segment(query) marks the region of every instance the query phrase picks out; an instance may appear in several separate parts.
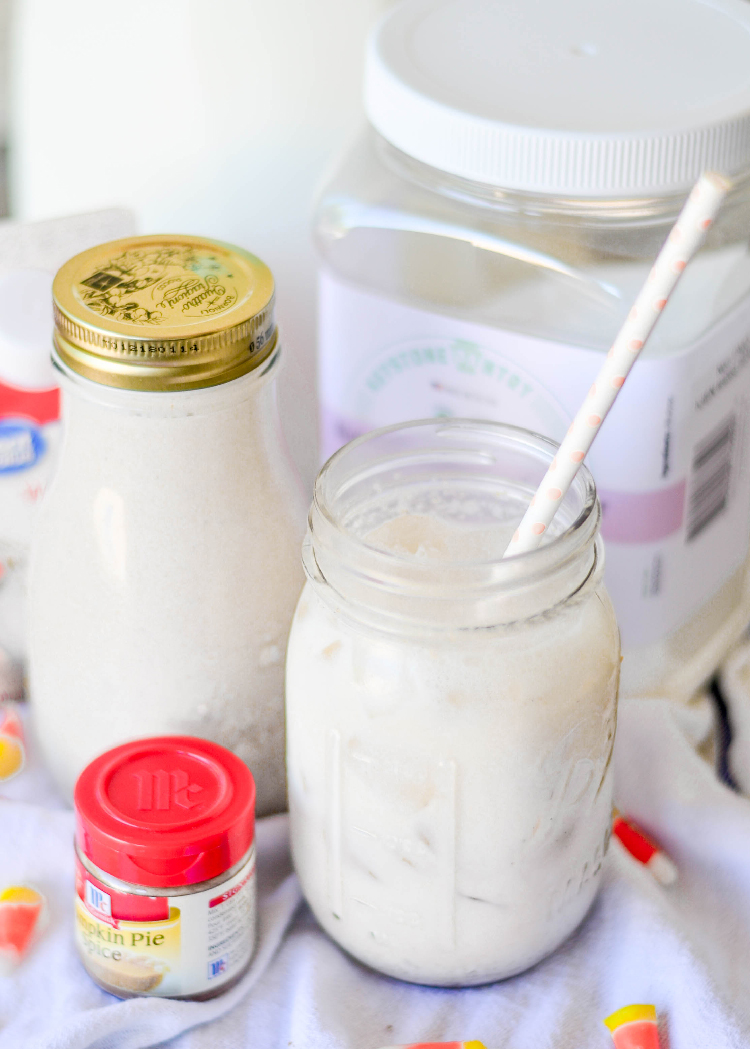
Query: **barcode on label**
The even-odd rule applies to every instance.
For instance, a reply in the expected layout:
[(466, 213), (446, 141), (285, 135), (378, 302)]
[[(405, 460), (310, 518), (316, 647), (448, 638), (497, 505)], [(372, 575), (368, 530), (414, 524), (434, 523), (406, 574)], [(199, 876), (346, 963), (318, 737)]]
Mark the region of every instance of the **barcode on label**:
[(691, 492), (688, 509), (687, 541), (693, 540), (728, 506), (736, 428), (736, 417), (733, 413), (700, 442), (695, 449), (692, 465)]

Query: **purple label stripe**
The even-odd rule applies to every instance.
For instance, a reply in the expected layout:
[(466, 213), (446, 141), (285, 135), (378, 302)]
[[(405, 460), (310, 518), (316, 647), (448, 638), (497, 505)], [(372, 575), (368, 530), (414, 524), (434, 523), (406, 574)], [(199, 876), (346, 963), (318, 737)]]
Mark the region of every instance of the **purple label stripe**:
[(685, 504), (686, 480), (664, 489), (644, 492), (630, 492), (602, 489), (598, 490), (603, 512), (602, 535), (606, 541), (635, 544), (652, 542), (663, 539), (679, 530), (683, 521)]

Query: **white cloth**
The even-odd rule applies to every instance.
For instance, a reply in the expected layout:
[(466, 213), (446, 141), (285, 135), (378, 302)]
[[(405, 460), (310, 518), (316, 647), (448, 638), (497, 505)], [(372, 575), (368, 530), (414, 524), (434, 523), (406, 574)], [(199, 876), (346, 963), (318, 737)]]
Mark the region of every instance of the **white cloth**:
[(678, 884), (665, 890), (614, 841), (610, 849), (601, 894), (583, 926), (559, 951), (527, 973), (496, 985), (464, 990), (439, 990), (408, 985), (377, 975), (351, 960), (321, 932), (301, 898), (288, 858), (286, 818), (276, 816), (258, 823), (261, 946), (251, 969), (239, 985), (223, 997), (201, 1004), (153, 999), (116, 1000), (95, 986), (77, 961), (72, 942), (73, 861), (71, 813), (60, 806), (41, 769), (32, 767), (0, 790), (6, 801), (0, 803), (0, 886), (21, 881), (39, 886), (49, 898), (51, 922), (46, 933), (14, 975), (0, 980), (0, 1049), (141, 1049), (153, 1046), (189, 1049), (368, 1049), (420, 1040), (479, 1039), (492, 1049), (590, 1049), (612, 1045), (601, 1019), (624, 1004), (654, 1002), (670, 1049), (748, 1049), (750, 1045), (750, 801), (728, 790), (696, 754), (692, 744), (701, 714), (654, 699), (622, 704), (616, 749), (617, 802), (663, 844), (681, 870)]

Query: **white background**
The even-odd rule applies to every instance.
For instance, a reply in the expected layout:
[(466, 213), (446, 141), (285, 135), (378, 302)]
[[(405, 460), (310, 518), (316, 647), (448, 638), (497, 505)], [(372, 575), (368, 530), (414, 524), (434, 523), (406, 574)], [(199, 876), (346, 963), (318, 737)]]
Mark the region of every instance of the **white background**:
[(11, 84), (9, 172), (11, 214), (20, 219), (40, 219), (122, 204), (136, 210), (140, 232), (177, 232), (213, 236), (239, 244), (263, 258), (277, 277), (280, 324), (288, 363), (280, 383), (280, 403), (290, 448), (309, 490), (317, 467), (317, 411), (315, 387), (315, 271), (309, 228), (313, 194), (329, 164), (362, 123), (361, 83), (364, 42), (370, 25), (394, 0), (128, 0), (14, 0), (10, 33)]

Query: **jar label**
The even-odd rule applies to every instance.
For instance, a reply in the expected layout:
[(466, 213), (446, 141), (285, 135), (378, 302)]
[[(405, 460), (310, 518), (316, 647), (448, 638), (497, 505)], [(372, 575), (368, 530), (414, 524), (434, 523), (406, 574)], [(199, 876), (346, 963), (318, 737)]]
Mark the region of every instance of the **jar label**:
[(86, 968), (96, 981), (116, 994), (173, 997), (211, 993), (240, 974), (252, 956), (255, 943), (255, 852), (233, 877), (209, 889), (173, 897), (160, 896), (152, 897), (119, 892), (94, 876), (76, 859), (76, 943)]
[(60, 396), (58, 388), (43, 390), (26, 390), (7, 385), (0, 380), (0, 560), (11, 562), (10, 567), (17, 567), (17, 561), (24, 559), (30, 542), (34, 515), (49, 480), (60, 437)]
[[(597, 483), (603, 511), (602, 533), (606, 541), (606, 579), (626, 646), (654, 645), (684, 624), (743, 565), (750, 537), (750, 303), (748, 299), (692, 345), (669, 357), (641, 360), (631, 374), (587, 460)], [(602, 362), (602, 353), (500, 329), (409, 306), (349, 285), (324, 271), (320, 289), (320, 380), (323, 422), (323, 452), (326, 457), (347, 440), (380, 426), (434, 416), (486, 418), (522, 426), (560, 441)]]

